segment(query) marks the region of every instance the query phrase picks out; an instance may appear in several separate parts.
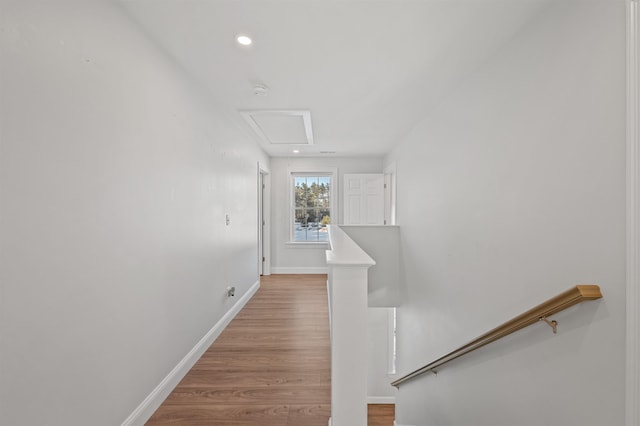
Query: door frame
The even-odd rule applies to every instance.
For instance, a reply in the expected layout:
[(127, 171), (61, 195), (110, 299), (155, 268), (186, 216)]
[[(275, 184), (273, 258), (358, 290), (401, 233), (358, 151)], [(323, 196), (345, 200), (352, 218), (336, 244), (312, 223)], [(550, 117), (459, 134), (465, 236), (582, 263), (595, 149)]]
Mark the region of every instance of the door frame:
[(627, 326), (626, 345), (626, 426), (636, 426), (640, 424), (640, 339), (638, 335), (640, 331), (640, 258), (640, 143), (639, 130), (640, 120), (638, 116), (640, 112), (640, 68), (639, 64), (640, 56), (640, 13), (638, 0), (626, 0), (627, 34), (627, 192), (627, 239), (626, 322)]
[(270, 173), (268, 167), (258, 161), (258, 186), (257, 190), (258, 196), (257, 213), (258, 219), (257, 223), (258, 243), (258, 275), (271, 275), (271, 220), (270, 216), (271, 196)]
[(385, 225), (397, 225), (397, 220), (396, 206), (397, 204), (397, 187), (396, 182), (397, 166), (395, 161), (383, 168), (385, 186), (384, 191), (384, 217)]

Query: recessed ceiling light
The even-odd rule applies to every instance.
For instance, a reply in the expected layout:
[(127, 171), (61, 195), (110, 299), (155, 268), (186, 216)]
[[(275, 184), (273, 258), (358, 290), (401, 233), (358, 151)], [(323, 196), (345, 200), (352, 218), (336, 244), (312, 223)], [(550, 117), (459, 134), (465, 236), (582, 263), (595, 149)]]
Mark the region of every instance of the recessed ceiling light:
[(295, 148), (292, 152), (296, 154), (299, 153), (300, 153), (300, 151), (296, 149)]
[(242, 34), (241, 34), (236, 37), (236, 41), (241, 45), (244, 46), (248, 46), (252, 44), (252, 40), (249, 36)]

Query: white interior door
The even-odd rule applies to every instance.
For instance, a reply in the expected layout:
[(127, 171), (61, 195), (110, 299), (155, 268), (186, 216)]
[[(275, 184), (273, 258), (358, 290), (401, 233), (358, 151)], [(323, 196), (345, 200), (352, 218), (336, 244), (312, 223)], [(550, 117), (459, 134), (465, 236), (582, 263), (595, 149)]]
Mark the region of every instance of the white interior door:
[(384, 225), (384, 174), (344, 174), (344, 225)]

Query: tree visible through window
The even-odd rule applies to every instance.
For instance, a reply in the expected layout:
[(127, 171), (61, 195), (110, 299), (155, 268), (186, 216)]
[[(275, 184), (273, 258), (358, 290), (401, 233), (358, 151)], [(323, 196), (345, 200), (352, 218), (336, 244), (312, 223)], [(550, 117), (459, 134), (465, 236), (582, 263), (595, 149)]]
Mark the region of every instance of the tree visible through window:
[(331, 222), (331, 176), (311, 176), (293, 175), (294, 204), (293, 237), (293, 241), (299, 242), (312, 241), (328, 241), (327, 225)]

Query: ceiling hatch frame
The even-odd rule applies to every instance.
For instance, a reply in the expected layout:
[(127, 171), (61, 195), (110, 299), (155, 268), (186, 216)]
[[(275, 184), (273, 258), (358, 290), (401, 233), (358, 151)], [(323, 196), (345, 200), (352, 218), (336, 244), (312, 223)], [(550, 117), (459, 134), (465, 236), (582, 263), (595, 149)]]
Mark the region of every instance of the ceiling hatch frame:
[[(271, 146), (286, 145), (313, 145), (314, 143), (311, 119), (311, 112), (308, 110), (241, 110), (239, 113), (249, 125), (254, 132), (262, 141)], [(260, 124), (260, 120), (268, 119), (269, 117), (276, 118), (282, 122), (283, 119), (291, 119), (291, 124), (300, 124), (299, 121), (301, 118), (304, 131), (304, 136), (294, 142), (284, 142), (276, 140), (278, 135), (269, 134), (263, 127), (265, 126)]]

